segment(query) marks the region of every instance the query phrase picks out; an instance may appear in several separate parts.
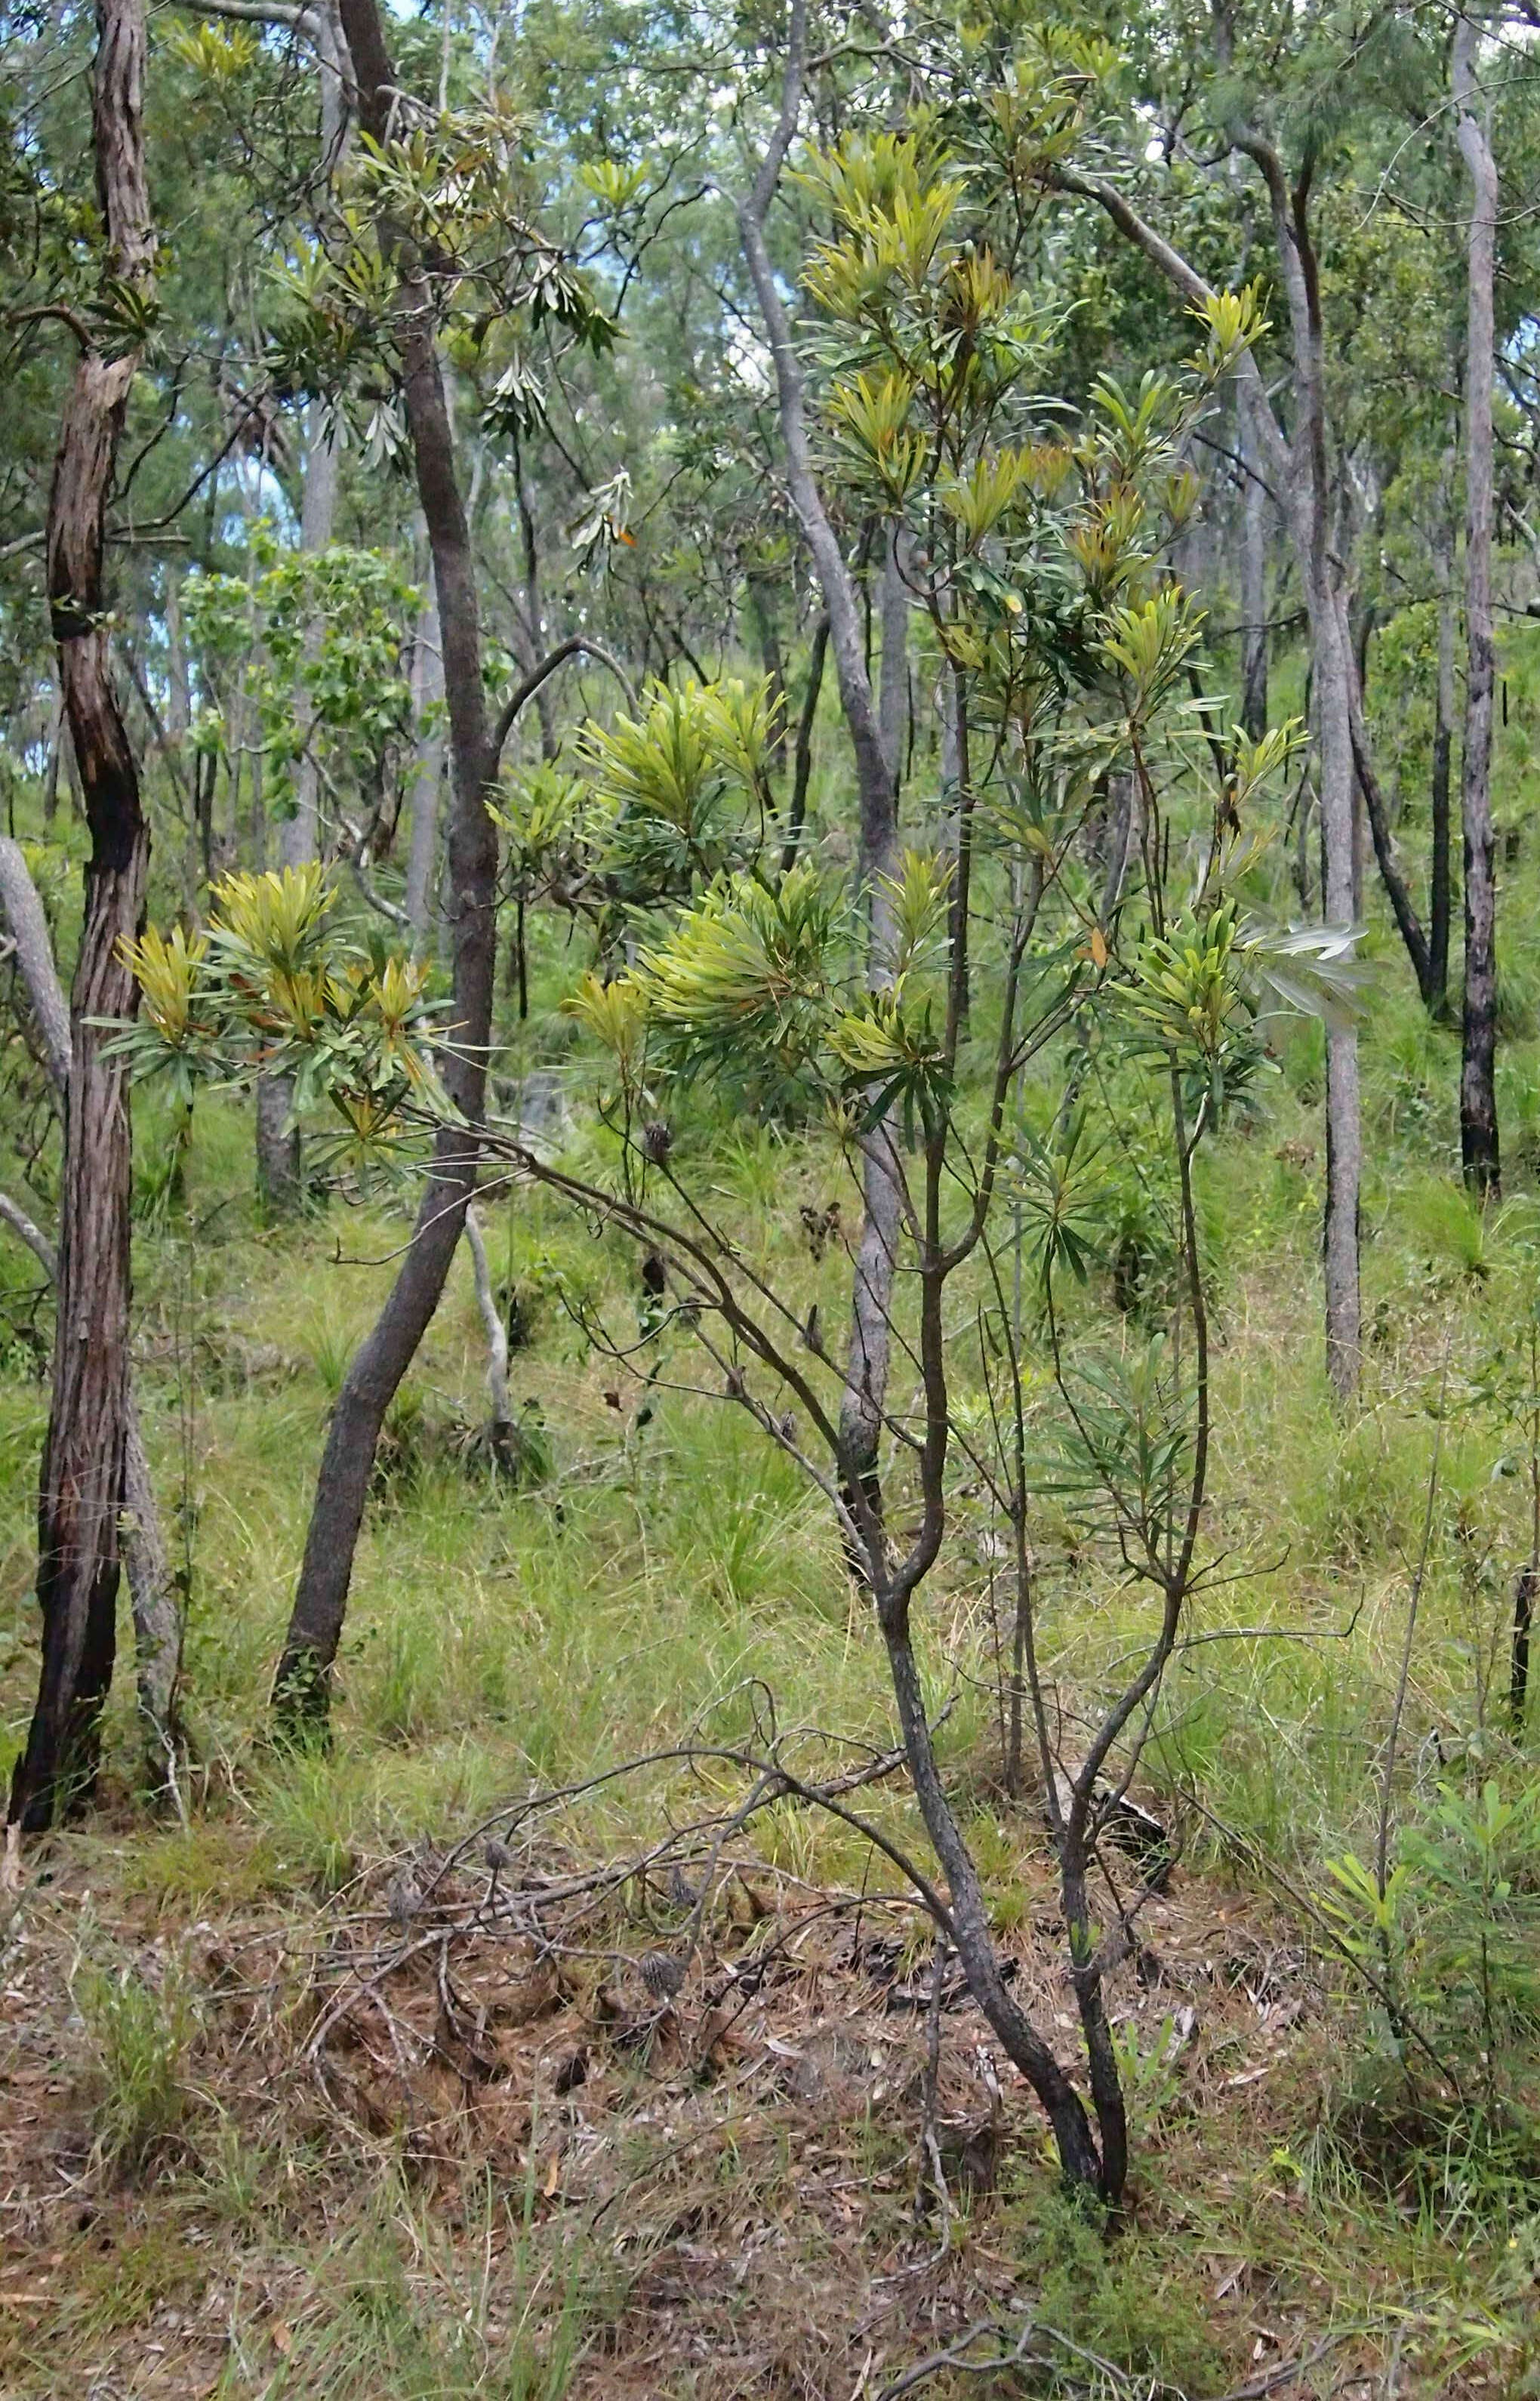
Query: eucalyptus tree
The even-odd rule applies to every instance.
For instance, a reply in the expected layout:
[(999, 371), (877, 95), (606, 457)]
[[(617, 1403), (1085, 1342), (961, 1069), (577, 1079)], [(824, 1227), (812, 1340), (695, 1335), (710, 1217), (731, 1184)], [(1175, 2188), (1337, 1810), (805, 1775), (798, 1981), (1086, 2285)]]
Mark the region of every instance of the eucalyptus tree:
[(443, 1071), (453, 1111), (441, 1127), (404, 1262), (378, 1319), (351, 1363), (330, 1421), (291, 1619), (274, 1681), (275, 1706), (290, 1725), (323, 1720), (380, 1423), (438, 1303), (475, 1187), (493, 1015), (498, 846), (487, 803), (505, 739), (533, 689), (528, 677), (495, 716), (484, 686), (481, 595), (441, 349), (447, 328), (490, 327), (517, 313), (535, 330), (554, 320), (575, 339), (602, 344), (613, 332), (586, 282), (534, 220), (512, 172), (511, 121), (497, 89), (472, 112), (443, 113), (404, 89), (375, 0), (342, 0), (341, 22), (356, 81), (359, 126), (369, 145), (343, 203), (337, 257), (318, 254), (295, 280), (294, 350), (313, 375), (339, 386), (352, 375), (384, 381), (380, 405), (400, 411), (428, 536), (439, 620), (454, 802), (447, 841), (456, 1046)]
[(13, 1773), (8, 1815), (25, 1830), (47, 1827), (63, 1802), (95, 1776), (100, 1713), (113, 1676), (129, 1406), (130, 1120), (123, 1064), (110, 1054), (102, 1021), (132, 1018), (139, 993), (125, 954), (140, 928), (148, 873), (149, 836), (137, 761), (113, 679), (104, 581), (107, 510), (135, 376), (155, 320), (157, 234), (151, 216), (143, 130), (146, 37), (143, 0), (100, 0), (91, 95), (91, 130), (101, 234), (93, 290), (74, 291), (64, 280), (27, 306), (34, 322), (61, 330), (79, 352), (62, 411), (48, 518), (47, 592), (61, 693), (90, 836), (82, 935), (71, 996), (71, 1063), (65, 1110), (52, 1393), (40, 1475), (37, 1590), (44, 1628), (39, 1693), (25, 1748)]

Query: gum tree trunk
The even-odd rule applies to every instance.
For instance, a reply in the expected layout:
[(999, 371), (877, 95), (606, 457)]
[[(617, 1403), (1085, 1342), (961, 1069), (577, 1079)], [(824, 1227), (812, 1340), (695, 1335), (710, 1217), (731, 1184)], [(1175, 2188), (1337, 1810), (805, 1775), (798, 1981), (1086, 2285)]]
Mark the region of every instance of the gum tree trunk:
[(1500, 1161), (1494, 1073), (1497, 1014), (1494, 853), (1491, 802), (1494, 652), (1492, 576), (1493, 473), (1492, 383), (1494, 346), (1493, 295), (1498, 184), (1477, 75), (1478, 25), (1462, 17), (1455, 29), (1451, 63), (1459, 145), (1473, 189), (1467, 241), (1467, 326), (1465, 383), (1466, 588), (1467, 676), (1461, 786), (1464, 871), (1465, 966), (1460, 1103), (1462, 1161), (1466, 1183), (1483, 1198), (1500, 1193)]
[[(129, 1406), (130, 1117), (122, 1065), (106, 1058), (100, 1021), (131, 1017), (139, 993), (117, 951), (142, 926), (150, 843), (134, 757), (113, 686), (103, 576), (105, 511), (139, 355), (104, 356), (89, 347), (79, 360), (64, 410), (48, 516), (48, 583), (51, 624), (89, 834), (82, 939), (71, 1000), (71, 1061), (61, 1198), (57, 1322), (50, 1412), (40, 1476), (37, 1592), (43, 1621), (40, 1688), (26, 1746), (13, 1774), (8, 1815), (25, 1830), (40, 1830), (95, 1780), (101, 1712), (113, 1677)], [(156, 263), (144, 161), (143, 114), (146, 43), (143, 0), (99, 0), (92, 112), (97, 192), (106, 239), (105, 271), (116, 281), (147, 294)]]
[[(741, 236), (773, 362), (788, 487), (824, 597), (841, 705), (854, 753), (857, 778), (862, 872), (872, 889), (871, 868), (896, 857), (896, 761), (889, 754), (866, 663), (864, 621), (851, 572), (824, 505), (809, 449), (803, 375), (765, 238), (765, 221), (795, 132), (802, 90), (806, 29), (805, 0), (791, 0), (788, 58), (780, 118), (750, 192), (737, 204)], [(887, 1127), (879, 1125), (862, 1144), (863, 1225), (852, 1287), (852, 1338), (840, 1418), (841, 1480), (858, 1509), (871, 1506), (873, 1461), (886, 1393), (890, 1333), (885, 1299), (891, 1297), (900, 1189), (895, 1155)], [(880, 926), (873, 920), (870, 972), (882, 974)], [(896, 678), (893, 709), (897, 722)]]
[[(457, 475), (453, 434), (434, 336), (431, 299), (424, 273), (387, 224), (381, 233), (397, 252), (401, 274), (401, 351), (405, 405), (419, 500), (429, 534), (441, 632), (454, 803), (447, 846), (456, 1048), (445, 1063), (443, 1082), (459, 1118), (440, 1132), (410, 1246), (391, 1294), (348, 1369), (330, 1423), (290, 1624), (274, 1681), (274, 1708), (281, 1729), (323, 1724), (375, 1447), (384, 1416), (437, 1308), (475, 1187), (494, 992), (497, 839), (483, 796), (497, 767), (482, 686), (479, 611), (469, 523)], [(342, 0), (342, 29), (355, 71), (361, 129), (385, 144), (395, 76), (375, 0)]]

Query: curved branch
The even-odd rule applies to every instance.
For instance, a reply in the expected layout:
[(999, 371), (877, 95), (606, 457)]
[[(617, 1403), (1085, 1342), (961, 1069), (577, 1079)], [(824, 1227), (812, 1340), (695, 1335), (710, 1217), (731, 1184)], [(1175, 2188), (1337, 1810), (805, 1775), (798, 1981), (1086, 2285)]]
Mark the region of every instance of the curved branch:
[(510, 697), (495, 723), (491, 740), (488, 780), (496, 778), (505, 743), (518, 716), (547, 680), (568, 658), (579, 653), (589, 655), (606, 667), (621, 685), (629, 707), (634, 712), (638, 705), (635, 691), (619, 661), (605, 646), (584, 634), (568, 637), (538, 663)]
[[(1052, 170), (1048, 179), (1054, 188), (1095, 200), (1117, 227), (1194, 308), (1205, 308), (1216, 296), (1213, 289), (1181, 254), (1135, 210), (1122, 193), (1105, 180), (1062, 167)], [(1238, 360), (1235, 374), (1248, 388), (1255, 407), (1257, 429), (1267, 456), (1269, 474), (1287, 492), (1293, 479), (1289, 448), (1279, 427), (1260, 370), (1249, 350)]]
[(54, 320), (66, 326), (77, 342), (83, 352), (92, 348), (92, 336), (83, 319), (71, 307), (60, 302), (50, 302), (23, 309), (10, 314), (7, 321), (9, 325), (18, 327), (33, 322)]
[(4, 1222), (34, 1254), (39, 1261), (50, 1282), (57, 1281), (57, 1251), (50, 1240), (9, 1195), (0, 1189), (0, 1222)]
[(315, 10), (300, 6), (285, 5), (285, 0), (171, 0), (173, 5), (199, 16), (240, 21), (291, 30), (313, 40), (320, 36), (320, 25)]

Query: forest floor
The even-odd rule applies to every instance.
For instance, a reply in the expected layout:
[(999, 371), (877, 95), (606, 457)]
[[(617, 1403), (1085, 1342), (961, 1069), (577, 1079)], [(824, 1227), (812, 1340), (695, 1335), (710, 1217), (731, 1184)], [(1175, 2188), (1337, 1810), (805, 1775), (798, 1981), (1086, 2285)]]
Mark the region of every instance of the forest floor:
[[(131, 1680), (118, 1677), (99, 1806), (14, 1861), (0, 1900), (0, 2393), (18, 2401), (326, 2394), (329, 2401), (575, 2401), (767, 2394), (831, 2401), (1028, 2392), (1401, 2401), (1540, 2391), (1540, 2177), (1526, 2158), (1479, 2158), (1402, 2109), (1385, 2027), (1324, 1931), (1333, 1860), (1370, 1856), (1412, 1574), (1429, 1525), (1394, 1822), (1424, 1833), (1439, 1774), (1532, 1773), (1491, 1730), (1524, 1507), (1514, 1426), (1492, 1401), (1535, 1285), (1533, 1197), (1486, 1221), (1421, 1158), (1432, 1090), (1453, 1089), (1448, 1037), (1420, 1035), (1370, 1077), (1370, 1123), (1411, 1134), (1366, 1192), (1367, 1390), (1351, 1423), (1327, 1402), (1315, 1310), (1321, 1144), (1311, 1059), (1290, 1062), (1270, 1119), (1203, 1161), (1217, 1328), (1216, 1467), (1206, 1538), (1233, 1565), (1198, 1605), (1139, 1787), (1181, 1854), (1111, 1996), (1131, 2093), (1135, 2166), (1124, 2223), (1110, 2233), (1064, 2199), (1037, 2113), (949, 1971), (932, 2026), (930, 1936), (881, 1853), (852, 1826), (782, 1796), (709, 1854), (754, 1778), (720, 1753), (762, 1749), (772, 1722), (810, 1775), (864, 1774), (893, 1742), (892, 1696), (822, 1500), (721, 1401), (693, 1396), (683, 1339), (647, 1402), (580, 1336), (573, 1306), (635, 1319), (634, 1262), (527, 1193), (488, 1214), (494, 1269), (515, 1324), (529, 1475), (512, 1492), (477, 1466), (483, 1339), (465, 1258), (388, 1426), (356, 1569), (330, 1752), (279, 1756), (265, 1708), (330, 1405), (400, 1251), (401, 1216), (354, 1208), (271, 1232), (251, 1212), (249, 1129), (235, 1106), (205, 1104), (186, 1158), (146, 1106), (139, 1132), (138, 1367), (158, 1490), (189, 1595), (185, 1823), (135, 1794)], [(1077, 2049), (1039, 1816), (1001, 1791), (999, 1530), (961, 1489), (947, 1564), (925, 1592), (922, 1656), (944, 1764), (1022, 1991), (1071, 2060)], [(720, 1136), (711, 1173), (784, 1287), (836, 1324), (849, 1296), (838, 1156), (748, 1132)], [(46, 1405), (25, 1266), (8, 1256), (0, 1389), (0, 1726), (18, 1743), (34, 1686), (34, 1493)], [(1066, 1718), (1139, 1634), (1138, 1603), (1050, 1502), (1036, 1531), (1043, 1642)], [(918, 1859), (925, 1849), (901, 1776), (863, 1782), (859, 1811)], [(1514, 2080), (1534, 2079), (1533, 2032), (1517, 2024)], [(1085, 1323), (1125, 1338), (1096, 1285)]]
[[(1392, 2351), (1411, 2390), (1507, 2390), (1515, 2339), (1471, 2292), (1462, 2325), (1444, 2261), (1437, 2307), (1418, 2286), (1433, 2231), (1406, 2219), (1383, 2249), (1371, 2223), (1323, 2205), (1294, 2149), (1329, 2087), (1331, 2001), (1318, 1965), (1274, 1910), (1212, 1876), (1178, 1872), (1144, 1917), (1145, 1948), (1114, 1983), (1113, 2009), (1157, 2065), (1134, 2103), (1139, 2159), (1125, 2225), (1110, 2239), (1060, 2196), (1037, 2113), (951, 1971), (932, 2011), (930, 1953), (903, 1900), (813, 1887), (736, 1845), (694, 1951), (685, 1903), (654, 1871), (590, 1876), (540, 1812), (497, 1878), (476, 1840), (458, 1857), (384, 1862), (310, 1909), (221, 1905), (218, 1839), (167, 1830), (154, 1844), (171, 1876), (209, 1880), (197, 1915), (157, 1894), (140, 1828), (64, 1838), (29, 1893), (0, 1998), (0, 2184), (7, 2233), (0, 2279), (0, 2389), (12, 2395), (393, 2394), (879, 2395), (976, 2328), (971, 2358), (1020, 2349), (1080, 2391), (1379, 2394)], [(1019, 1995), (1064, 2035), (1071, 2024), (1044, 1862), (1022, 1861), (1028, 1908), (1007, 1948)], [(536, 1936), (515, 1895), (597, 1883)], [(928, 2390), (962, 2389), (938, 2367)]]

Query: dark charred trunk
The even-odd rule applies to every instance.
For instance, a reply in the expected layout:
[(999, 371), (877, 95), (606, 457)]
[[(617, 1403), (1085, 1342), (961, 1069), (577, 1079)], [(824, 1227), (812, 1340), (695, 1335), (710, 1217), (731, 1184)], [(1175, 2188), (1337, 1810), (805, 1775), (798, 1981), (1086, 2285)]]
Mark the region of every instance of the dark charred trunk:
[(772, 710), (772, 730), (767, 761), (770, 773), (777, 778), (784, 771), (788, 743), (787, 693), (775, 603), (774, 585), (768, 576), (752, 572), (748, 579), (748, 597), (758, 638), (761, 663)]
[(806, 686), (798, 722), (794, 761), (793, 784), (781, 861), (782, 872), (787, 873), (796, 861), (802, 843), (811, 768), (812, 735), (821, 692), (829, 638), (829, 616), (825, 610), (815, 625), (810, 650)]
[(1492, 567), (1493, 482), (1494, 270), (1498, 179), (1484, 123), (1485, 110), (1477, 77), (1478, 24), (1463, 17), (1455, 28), (1451, 62), (1459, 142), (1473, 192), (1467, 247), (1467, 329), (1465, 387), (1466, 577), (1467, 676), (1462, 768), (1465, 967), (1460, 1104), (1462, 1159), (1465, 1181), (1481, 1197), (1499, 1195), (1501, 1179), (1494, 1074), (1497, 1020), (1494, 851), (1491, 800), (1494, 653)]
[(1261, 470), (1262, 446), (1252, 419), (1255, 403), (1244, 386), (1238, 398), (1243, 454), (1247, 474), (1243, 503), (1241, 567), (1241, 653), (1242, 679), (1241, 721), (1249, 740), (1260, 741), (1267, 731), (1270, 639), (1267, 620), (1267, 573), (1271, 506)]
[(1454, 537), (1449, 513), (1448, 483), (1452, 479), (1447, 472), (1440, 491), (1434, 551), (1439, 602), (1435, 720), (1430, 791), (1431, 844), (1429, 902), (1429, 1008), (1441, 1017), (1447, 1008), (1450, 936), (1451, 914), (1451, 799), (1454, 686), (1455, 599), (1454, 593)]

